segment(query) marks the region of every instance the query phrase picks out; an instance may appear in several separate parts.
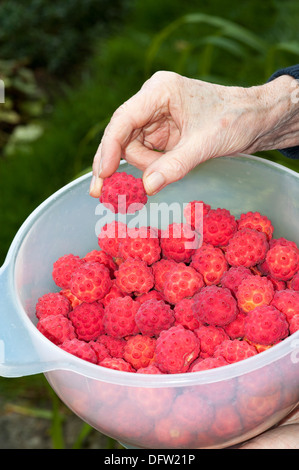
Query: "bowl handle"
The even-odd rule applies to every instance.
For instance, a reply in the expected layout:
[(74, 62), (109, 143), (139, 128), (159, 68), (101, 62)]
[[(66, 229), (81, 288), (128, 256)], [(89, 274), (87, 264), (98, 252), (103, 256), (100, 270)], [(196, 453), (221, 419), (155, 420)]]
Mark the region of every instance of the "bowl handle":
[(59, 356), (59, 348), (57, 354), (55, 348), (51, 348), (51, 344), (45, 347), (41, 338), (39, 340), (39, 332), (30, 328), (29, 318), (21, 314), (21, 307), (11, 290), (12, 282), (12, 273), (9, 264), (5, 263), (0, 269), (0, 377), (20, 377), (44, 372), (58, 368)]

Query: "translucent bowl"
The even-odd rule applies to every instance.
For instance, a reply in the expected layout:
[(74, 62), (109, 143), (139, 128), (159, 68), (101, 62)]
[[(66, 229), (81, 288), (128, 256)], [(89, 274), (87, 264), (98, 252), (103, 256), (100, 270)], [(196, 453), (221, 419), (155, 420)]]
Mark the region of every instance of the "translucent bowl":
[[(82, 419), (99, 431), (119, 441), (128, 447), (162, 449), (222, 448), (238, 444), (274, 426), (299, 403), (299, 331), (268, 350), (238, 363), (207, 371), (181, 374), (149, 375), (116, 371), (86, 362), (60, 349), (43, 336), (36, 328), (35, 305), (38, 298), (45, 293), (57, 290), (51, 275), (53, 262), (64, 254), (73, 253), (82, 256), (92, 249), (98, 248), (97, 233), (109, 216), (100, 203), (88, 194), (90, 173), (59, 190), (38, 207), (23, 224), (12, 243), (5, 262), (0, 271), (0, 376), (15, 377), (43, 373), (62, 401)], [(195, 199), (203, 200), (215, 207), (226, 207), (236, 216), (245, 211), (259, 211), (270, 217), (275, 228), (275, 238), (283, 236), (299, 243), (299, 175), (284, 167), (253, 156), (239, 155), (235, 157), (222, 157), (202, 164), (180, 181), (171, 185), (150, 199), (150, 203), (186, 203)], [(124, 163), (120, 169), (140, 177), (138, 170)]]

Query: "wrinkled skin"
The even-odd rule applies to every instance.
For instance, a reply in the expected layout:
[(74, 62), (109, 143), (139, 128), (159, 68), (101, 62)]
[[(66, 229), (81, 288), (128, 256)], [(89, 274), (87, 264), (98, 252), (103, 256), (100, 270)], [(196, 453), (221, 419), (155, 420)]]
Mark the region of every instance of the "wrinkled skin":
[(155, 193), (168, 184), (182, 178), (193, 168), (207, 159), (239, 153), (251, 153), (263, 150), (284, 148), (296, 145), (299, 141), (299, 106), (296, 97), (298, 83), (292, 77), (282, 76), (271, 82), (258, 86), (248, 88), (223, 86), (187, 78), (172, 72), (161, 71), (154, 74), (142, 87), (139, 91), (115, 111), (105, 131), (93, 162), (93, 178), (91, 183), (90, 194), (96, 198), (100, 195), (103, 178), (111, 175), (118, 167), (121, 158), (143, 171), (143, 179), (146, 191), (150, 195)]

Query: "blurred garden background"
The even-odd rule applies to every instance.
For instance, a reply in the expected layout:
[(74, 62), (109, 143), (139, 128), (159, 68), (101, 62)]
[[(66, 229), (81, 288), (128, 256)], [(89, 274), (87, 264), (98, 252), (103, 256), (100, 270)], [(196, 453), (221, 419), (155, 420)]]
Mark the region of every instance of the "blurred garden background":
[[(30, 213), (48, 196), (81, 174), (91, 169), (92, 160), (104, 129), (115, 109), (139, 89), (145, 80), (158, 70), (170, 70), (192, 77), (227, 85), (249, 86), (264, 83), (276, 69), (299, 63), (299, 39), (298, 34), (299, 4), (298, 0), (244, 0), (240, 2), (225, 0), (191, 0), (183, 2), (179, 0), (66, 0), (2, 0), (0, 4), (0, 77), (5, 83), (5, 103), (0, 104), (0, 263), (3, 264), (7, 251), (17, 230)], [(50, 389), (42, 375), (18, 379), (0, 379), (0, 448), (118, 448), (118, 443), (101, 435), (72, 415)], [(286, 159), (277, 150), (259, 154), (298, 171), (299, 163)]]

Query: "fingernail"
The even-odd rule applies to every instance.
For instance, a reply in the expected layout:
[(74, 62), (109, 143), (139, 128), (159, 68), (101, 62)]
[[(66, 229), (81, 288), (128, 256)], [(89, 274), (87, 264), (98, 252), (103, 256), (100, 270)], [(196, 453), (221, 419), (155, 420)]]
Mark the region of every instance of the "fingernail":
[(144, 179), (144, 183), (145, 189), (148, 194), (153, 194), (159, 190), (163, 185), (165, 182), (165, 178), (161, 173), (157, 172), (153, 172), (148, 176)]
[(103, 179), (95, 176), (93, 174), (90, 185), (89, 194), (93, 197), (100, 197), (102, 187), (103, 183)]

